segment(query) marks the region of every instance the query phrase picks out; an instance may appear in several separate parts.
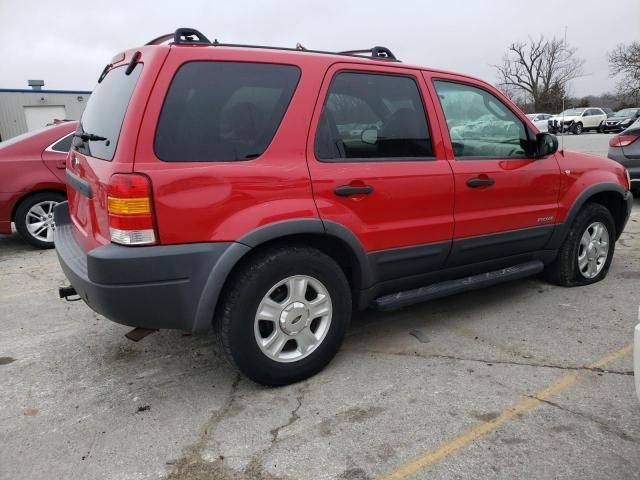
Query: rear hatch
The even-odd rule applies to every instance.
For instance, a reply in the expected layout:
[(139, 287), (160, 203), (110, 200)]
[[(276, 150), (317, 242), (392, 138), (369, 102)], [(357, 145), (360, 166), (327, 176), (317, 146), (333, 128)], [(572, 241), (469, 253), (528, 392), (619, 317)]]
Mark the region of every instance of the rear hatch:
[(67, 178), (70, 215), (75, 227), (74, 232), (77, 240), (85, 251), (110, 242), (109, 218), (107, 212), (107, 190), (113, 175), (119, 173), (131, 173), (133, 169), (135, 146), (149, 91), (168, 52), (168, 47), (154, 46), (128, 51), (118, 55), (104, 69), (97, 84), (90, 97), (77, 129), (76, 137), (67, 160)]

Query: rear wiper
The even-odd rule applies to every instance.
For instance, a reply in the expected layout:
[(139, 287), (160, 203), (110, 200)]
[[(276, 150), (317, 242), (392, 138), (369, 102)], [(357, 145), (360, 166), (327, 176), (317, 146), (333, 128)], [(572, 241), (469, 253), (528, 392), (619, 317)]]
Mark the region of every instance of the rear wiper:
[(108, 143), (108, 138), (104, 137), (90, 133), (83, 132), (81, 133), (74, 133), (74, 135), (72, 136), (79, 138), (84, 141), (107, 141)]

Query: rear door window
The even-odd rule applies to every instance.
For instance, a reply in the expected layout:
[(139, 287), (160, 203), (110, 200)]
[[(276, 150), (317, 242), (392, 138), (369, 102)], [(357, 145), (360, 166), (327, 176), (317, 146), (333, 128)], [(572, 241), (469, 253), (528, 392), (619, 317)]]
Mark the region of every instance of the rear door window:
[(433, 150), (428, 125), (418, 86), (413, 78), (405, 76), (355, 72), (340, 72), (332, 80), (325, 102), (316, 134), (314, 149), (317, 160), (338, 162), (365, 161), (370, 159), (391, 160), (411, 158), (433, 159)]
[(177, 72), (168, 91), (159, 119), (154, 144), (155, 153), (161, 160), (171, 162), (211, 162), (249, 160), (261, 156), (271, 142), (286, 111), (300, 77), (300, 70), (295, 66), (270, 64), (233, 62), (199, 61), (184, 64)]
[(90, 140), (82, 141), (78, 139), (75, 145), (79, 152), (98, 158), (109, 161), (113, 159), (125, 114), (134, 89), (144, 65), (138, 63), (130, 74), (126, 75), (126, 66), (117, 67), (111, 70), (95, 88), (90, 97), (78, 126), (77, 133), (92, 134), (107, 140)]

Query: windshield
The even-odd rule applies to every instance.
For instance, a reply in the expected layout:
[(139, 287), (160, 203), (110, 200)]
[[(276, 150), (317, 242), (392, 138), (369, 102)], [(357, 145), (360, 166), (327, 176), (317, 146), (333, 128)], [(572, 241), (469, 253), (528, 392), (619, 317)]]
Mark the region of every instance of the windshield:
[(112, 160), (114, 155), (125, 114), (134, 89), (142, 70), (142, 64), (137, 64), (131, 73), (126, 75), (126, 66), (117, 67), (111, 70), (95, 88), (87, 103), (86, 108), (78, 125), (77, 136), (82, 138), (77, 139), (76, 148), (81, 152), (94, 157), (106, 160)]
[(566, 110), (558, 115), (559, 116), (577, 116), (582, 114), (585, 110), (584, 108), (574, 108)]
[(636, 109), (624, 109), (614, 113), (613, 117), (631, 117), (635, 115), (638, 110)]

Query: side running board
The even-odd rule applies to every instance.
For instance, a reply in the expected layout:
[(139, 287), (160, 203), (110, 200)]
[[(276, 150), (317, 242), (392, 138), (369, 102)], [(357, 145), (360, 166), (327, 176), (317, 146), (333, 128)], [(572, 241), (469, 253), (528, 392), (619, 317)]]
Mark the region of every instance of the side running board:
[(536, 260), (519, 264), (506, 268), (459, 279), (446, 281), (415, 289), (382, 296), (374, 300), (374, 305), (378, 310), (389, 311), (415, 304), (455, 294), (495, 285), (507, 281), (524, 278), (542, 272), (544, 265), (542, 261)]

